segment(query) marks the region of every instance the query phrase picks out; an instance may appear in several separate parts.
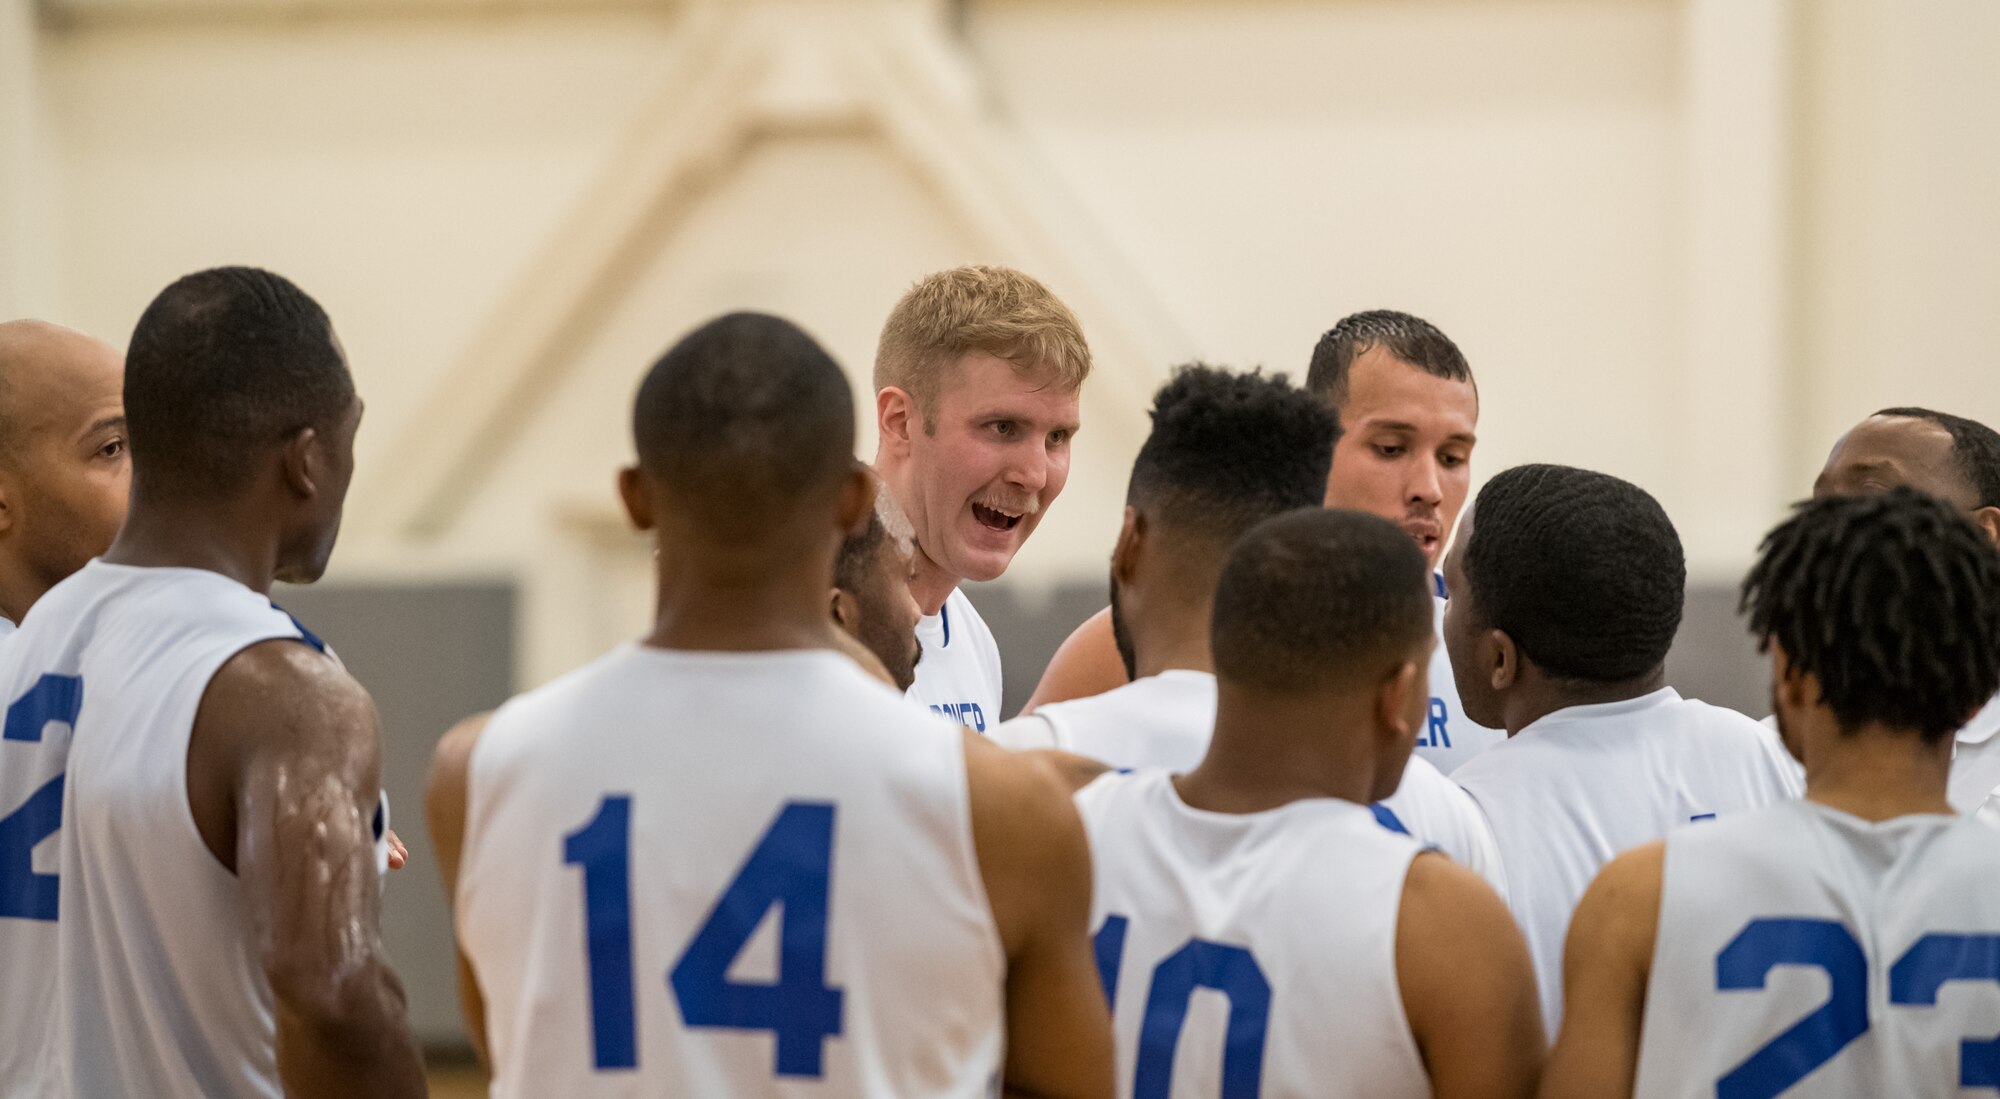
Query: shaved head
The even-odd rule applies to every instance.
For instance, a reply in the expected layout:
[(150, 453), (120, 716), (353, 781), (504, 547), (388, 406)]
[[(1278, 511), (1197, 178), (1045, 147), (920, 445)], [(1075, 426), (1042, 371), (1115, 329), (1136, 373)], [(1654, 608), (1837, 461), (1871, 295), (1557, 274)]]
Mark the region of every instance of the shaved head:
[(76, 331), (40, 320), (0, 322), (0, 614), (17, 621), (43, 592), (107, 549), (126, 512), (130, 470), (122, 395), (124, 357), (112, 346)]

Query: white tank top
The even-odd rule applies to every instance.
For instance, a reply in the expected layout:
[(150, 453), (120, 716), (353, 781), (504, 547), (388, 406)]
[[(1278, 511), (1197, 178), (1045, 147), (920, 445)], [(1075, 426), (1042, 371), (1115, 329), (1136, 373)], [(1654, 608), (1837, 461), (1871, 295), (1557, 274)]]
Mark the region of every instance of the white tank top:
[(1454, 776), (1485, 812), (1497, 844), (1507, 884), (1507, 900), (1526, 937), (1535, 964), (1547, 1036), (1557, 1035), (1562, 1007), (1562, 954), (1572, 911), (1602, 866), (1624, 850), (1665, 837), (1680, 826), (1759, 808), (1801, 795), (1798, 769), (1756, 722), (1736, 712), (1680, 697), (1672, 688), (1664, 689), (1616, 703), (1570, 707), (1548, 715), (1466, 765)]
[(920, 646), (920, 656), (907, 697), (938, 714), (984, 735), (1000, 723), (1002, 700), (1002, 666), (998, 647), (989, 629), (961, 589), (953, 589), (937, 614), (920, 618), (916, 633)]
[(1505, 732), (1479, 725), (1463, 713), (1452, 667), (1443, 639), (1442, 626), (1447, 600), (1442, 578), (1434, 573), (1434, 626), (1439, 640), (1432, 653), (1428, 676), (1431, 699), (1426, 725), (1417, 739), (1416, 754), (1429, 762), (1445, 775), (1450, 775), (1461, 765), (1506, 739)]
[[(1210, 672), (1173, 668), (1095, 696), (1049, 704), (1000, 725), (993, 739), (1011, 749), (1057, 748), (1127, 769), (1159, 768), (1186, 773), (1202, 760), (1212, 736), (1217, 696), (1216, 677)], [(1412, 755), (1396, 793), (1371, 808), (1379, 823), (1436, 848), (1481, 875), (1504, 896), (1505, 884), (1496, 848), (1485, 819), (1468, 795), (1419, 755)]]
[(2000, 1031), (2000, 846), (1990, 830), (1965, 816), (1919, 814), (1873, 823), (1803, 800), (1673, 835), (1667, 840), (1661, 909), (1646, 1002), (1635, 1094), (1639, 1099), (1774, 1096), (1796, 1099), (1930, 1099), (1991, 1094), (2000, 1084), (2000, 1052), (1992, 1041)]
[(495, 1097), (684, 1096), (987, 1096), (1002, 1065), (1004, 956), (973, 850), (962, 736), (831, 652), (685, 653), (627, 644), (556, 682), (512, 700), (494, 715), (472, 754), (466, 834), (456, 893), (457, 931), (484, 993)]
[[(0, 1026), (9, 1049), (28, 1048), (37, 1029), (44, 1037), (40, 1087), (0, 1088), (5, 1094), (222, 1098), (282, 1095), (276, 1069), (273, 998), (244, 917), (238, 880), (213, 857), (198, 833), (187, 799), (186, 762), (195, 713), (213, 675), (232, 655), (271, 638), (320, 644), (266, 598), (221, 575), (197, 569), (129, 567), (94, 561), (47, 593), (0, 652), (0, 694), (10, 701), (0, 785), (0, 812), (19, 822), (22, 786), (36, 786), (38, 798), (60, 799), (60, 831), (45, 839), (34, 859), (40, 915), (55, 901), (54, 921), (0, 919)], [(27, 837), (43, 832), (49, 821), (31, 811)]]
[(1096, 867), (1092, 920), (1100, 974), (1113, 1004), (1118, 1094), (1199, 1099), (1297, 1096), (1330, 1099), (1427, 1099), (1432, 1092), (1403, 1008), (1395, 962), (1396, 925), (1408, 868), (1420, 849), (1414, 841), (1380, 827), (1365, 806), (1330, 798), (1301, 801), (1267, 812), (1241, 815), (1197, 811), (1181, 801), (1165, 771), (1104, 775), (1077, 795)]

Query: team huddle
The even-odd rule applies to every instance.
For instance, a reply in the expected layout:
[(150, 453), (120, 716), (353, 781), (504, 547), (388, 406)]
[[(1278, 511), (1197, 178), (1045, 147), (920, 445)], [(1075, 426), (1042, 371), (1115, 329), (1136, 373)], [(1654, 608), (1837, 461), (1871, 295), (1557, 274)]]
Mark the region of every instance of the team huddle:
[[(635, 462), (617, 475), (624, 511), (655, 545), (657, 606), (649, 633), (442, 736), (424, 808), (455, 923), (463, 1021), (498, 1096), (1166, 1097), (1947, 1097), (2000, 1087), (2000, 434), (1966, 418), (1916, 407), (1877, 412), (1836, 441), (1808, 500), (1775, 520), (1739, 593), (1751, 634), (1771, 659), (1769, 720), (1681, 697), (1665, 680), (1688, 581), (1679, 534), (1655, 498), (1613, 475), (1549, 464), (1500, 471), (1469, 500), (1480, 398), (1467, 357), (1435, 326), (1402, 312), (1354, 313), (1320, 337), (1302, 377), (1184, 364), (1156, 392), (1109, 563), (1109, 604), (1062, 644), (1022, 713), (1003, 720), (1001, 649), (960, 585), (999, 578), (1065, 487), (1092, 358), (1075, 316), (1039, 281), (1003, 267), (962, 267), (920, 279), (885, 322), (874, 365), (877, 454), (856, 461), (856, 400), (842, 368), (798, 326), (764, 313), (726, 314), (684, 336), (644, 373), (630, 412)], [(0, 617), (0, 914), (0, 1097), (415, 1096), (427, 1083), (378, 927), (382, 892), (407, 855), (390, 829), (375, 705), (324, 642), (270, 600), (273, 583), (317, 580), (333, 552), (363, 410), (333, 325), (308, 294), (269, 271), (224, 267), (179, 279), (145, 309), (124, 352), (41, 321), (0, 323)]]

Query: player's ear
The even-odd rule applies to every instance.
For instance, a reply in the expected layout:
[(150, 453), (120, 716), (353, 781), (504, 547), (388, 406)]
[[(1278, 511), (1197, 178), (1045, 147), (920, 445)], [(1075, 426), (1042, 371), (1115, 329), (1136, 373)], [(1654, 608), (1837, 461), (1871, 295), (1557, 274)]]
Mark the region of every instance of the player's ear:
[(1509, 690), (1520, 677), (1522, 655), (1518, 646), (1508, 634), (1498, 629), (1492, 629), (1487, 632), (1487, 643), (1485, 647), (1491, 654), (1489, 670), (1491, 687), (1497, 691)]
[(839, 486), (836, 520), (841, 531), (847, 536), (858, 535), (865, 530), (873, 513), (877, 488), (876, 479), (865, 464), (855, 461)]
[(858, 602), (852, 594), (842, 589), (836, 587), (831, 590), (830, 611), (834, 624), (852, 633), (858, 620)]
[(655, 521), (652, 511), (652, 503), (645, 489), (642, 472), (636, 464), (619, 469), (617, 480), (618, 492), (626, 512), (635, 529), (645, 531), (653, 529)]
[(899, 387), (889, 386), (877, 391), (876, 400), (880, 446), (886, 452), (899, 455), (908, 453), (916, 411), (914, 400), (910, 394)]
[(1796, 712), (1817, 704), (1820, 697), (1818, 685), (1811, 676), (1793, 665), (1783, 647), (1773, 638), (1768, 645), (1772, 663), (1772, 699), (1774, 707), (1781, 711)]
[(1993, 543), (2000, 546), (2000, 506), (1988, 506), (1975, 509), (1969, 516), (1985, 533)]
[(1128, 503), (1124, 510), (1121, 528), (1114, 544), (1111, 560), (1111, 574), (1121, 583), (1129, 583), (1136, 571), (1147, 529), (1146, 518)]
[(1413, 741), (1428, 711), (1427, 669), (1417, 662), (1409, 661), (1398, 666), (1379, 684), (1377, 701), (1377, 721), (1380, 728), (1393, 732), (1395, 741)]
[(295, 432), (283, 441), (280, 458), (282, 471), (288, 487), (300, 497), (309, 499), (317, 494), (317, 481), (322, 472), (320, 457), (321, 441), (315, 428), (308, 426)]

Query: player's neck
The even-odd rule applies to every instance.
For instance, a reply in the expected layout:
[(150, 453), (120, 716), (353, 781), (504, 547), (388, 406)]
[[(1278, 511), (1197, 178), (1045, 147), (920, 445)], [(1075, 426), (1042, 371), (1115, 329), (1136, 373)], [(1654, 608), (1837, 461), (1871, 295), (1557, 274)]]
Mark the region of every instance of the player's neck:
[(645, 642), (659, 648), (699, 651), (765, 651), (833, 647), (833, 625), (824, 608), (826, 587), (795, 569), (761, 572), (733, 567), (710, 570), (680, 562), (661, 564), (655, 623)]
[(913, 575), (909, 585), (923, 615), (930, 616), (938, 614), (951, 593), (963, 580), (935, 563), (919, 544), (915, 549)]
[(1225, 689), (1219, 690), (1216, 724), (1207, 754), (1193, 770), (1174, 779), (1182, 800), (1192, 808), (1221, 813), (1250, 813), (1271, 810), (1301, 800), (1333, 797), (1363, 804), (1370, 802), (1374, 763), (1350, 753), (1342, 755), (1329, 746), (1330, 729), (1351, 729), (1358, 723), (1373, 723), (1372, 703), (1367, 699), (1286, 698)]
[(236, 503), (180, 504), (167, 508), (135, 502), (112, 545), (102, 557), (109, 563), (143, 567), (171, 567), (201, 569), (223, 575), (258, 593), (268, 595), (278, 570), (278, 536), (258, 523), (246, 521), (245, 508)]
[(1551, 678), (1530, 665), (1524, 665), (1516, 690), (1502, 703), (1503, 722), (1510, 737), (1553, 713), (1574, 707), (1608, 704), (1632, 700), (1656, 692), (1666, 686), (1664, 665), (1633, 679), (1603, 683), (1585, 683)]
[(1134, 659), (1137, 677), (1153, 676), (1169, 670), (1189, 670), (1213, 673), (1214, 668), (1210, 637), (1210, 620), (1212, 616), (1212, 600), (1204, 600), (1191, 605), (1169, 605), (1150, 608), (1140, 621), (1132, 623)]
[(1806, 743), (1806, 789), (1808, 799), (1872, 822), (1912, 814), (1953, 812), (1946, 796), (1952, 753), (1951, 737), (1926, 746), (1915, 731), (1895, 731), (1869, 725), (1849, 734), (1832, 727), (1808, 732)]
[(43, 583), (25, 566), (9, 556), (0, 559), (0, 617), (18, 624), (32, 605), (46, 592), (49, 585)]

